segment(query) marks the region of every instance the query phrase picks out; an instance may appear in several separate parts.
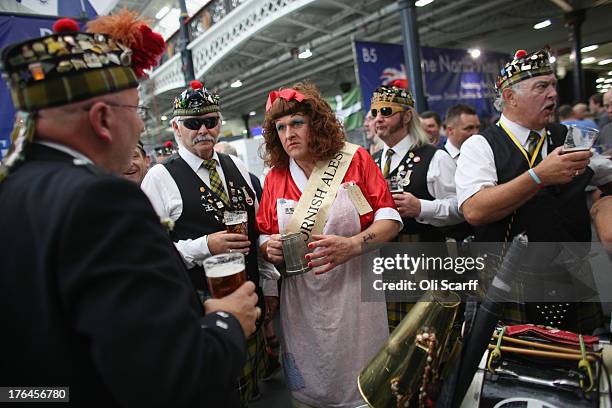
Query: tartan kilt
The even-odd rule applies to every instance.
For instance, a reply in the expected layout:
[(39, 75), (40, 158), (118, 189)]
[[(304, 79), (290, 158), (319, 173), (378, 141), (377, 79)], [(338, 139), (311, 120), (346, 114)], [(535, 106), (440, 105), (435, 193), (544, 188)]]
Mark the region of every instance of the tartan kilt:
[(240, 394), (242, 406), (247, 407), (248, 401), (258, 393), (258, 381), (263, 377), (268, 365), (268, 360), (266, 357), (266, 347), (263, 326), (260, 326), (247, 340), (247, 359), (239, 378), (237, 380), (237, 387)]
[[(269, 363), (267, 358), (265, 337), (262, 324), (258, 328), (247, 340), (246, 361), (241, 373), (236, 382), (236, 387), (240, 394), (241, 405), (245, 408), (248, 404), (249, 400), (253, 398), (258, 392), (258, 382), (265, 374), (268, 368)], [(200, 290), (197, 290), (198, 295), (202, 303), (210, 297), (210, 295)]]
[(414, 303), (408, 302), (387, 302), (387, 312), (389, 329), (389, 333), (392, 333), (395, 328), (399, 325), (401, 321), (410, 311), (414, 305)]

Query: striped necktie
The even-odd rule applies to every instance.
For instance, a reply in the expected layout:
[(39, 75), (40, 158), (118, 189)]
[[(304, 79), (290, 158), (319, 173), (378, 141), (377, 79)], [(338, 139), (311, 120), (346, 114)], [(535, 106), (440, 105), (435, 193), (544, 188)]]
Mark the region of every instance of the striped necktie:
[(208, 160), (204, 160), (202, 165), (209, 171), (210, 185), (211, 190), (216, 193), (227, 206), (229, 206), (229, 199), (226, 193), (221, 180), (219, 174), (216, 169), (217, 163), (216, 159), (212, 159)]
[(395, 153), (393, 149), (388, 149), (386, 152), (386, 161), (383, 170), (383, 177), (385, 177), (385, 178), (389, 175), (391, 164), (391, 159), (393, 154)]
[[(526, 148), (530, 160), (535, 152), (541, 137), (537, 132), (533, 131), (531, 131), (527, 139)], [(534, 162), (534, 166), (540, 162), (541, 160), (541, 151), (540, 154), (536, 158)]]

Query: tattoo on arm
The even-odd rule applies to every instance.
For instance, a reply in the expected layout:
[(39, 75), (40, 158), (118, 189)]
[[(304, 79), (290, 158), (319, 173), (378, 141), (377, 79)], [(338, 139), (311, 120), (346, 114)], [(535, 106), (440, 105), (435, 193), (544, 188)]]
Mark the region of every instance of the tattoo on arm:
[(376, 234), (370, 233), (363, 237), (363, 242), (365, 243), (374, 239)]

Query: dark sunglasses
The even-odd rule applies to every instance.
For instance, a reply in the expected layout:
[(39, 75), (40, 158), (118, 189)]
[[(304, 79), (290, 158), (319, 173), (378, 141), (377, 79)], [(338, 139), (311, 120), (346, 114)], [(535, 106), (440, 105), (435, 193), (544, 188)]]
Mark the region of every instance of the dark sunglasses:
[(198, 118), (179, 119), (179, 122), (182, 122), (184, 126), (188, 129), (193, 130), (199, 130), (203, 124), (207, 129), (211, 129), (217, 126), (219, 120), (219, 116), (212, 116), (214, 117)]
[(377, 115), (380, 111), (380, 113), (383, 117), (387, 117), (391, 116), (396, 113), (405, 111), (406, 110), (400, 107), (393, 107), (389, 106), (391, 107), (382, 107), (379, 109), (371, 109), (371, 114), (374, 119)]

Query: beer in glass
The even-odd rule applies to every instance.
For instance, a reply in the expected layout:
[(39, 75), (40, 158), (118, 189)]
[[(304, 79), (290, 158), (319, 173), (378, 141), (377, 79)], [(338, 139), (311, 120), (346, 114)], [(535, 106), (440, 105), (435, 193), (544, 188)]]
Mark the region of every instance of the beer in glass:
[(248, 235), (248, 216), (246, 211), (226, 211), (224, 214), (224, 221), (227, 233), (235, 233), (239, 234)]
[(245, 263), (244, 255), (241, 253), (228, 253), (213, 256), (205, 260), (203, 264), (208, 283), (209, 289), (213, 298), (222, 298), (232, 293), (246, 282)]

